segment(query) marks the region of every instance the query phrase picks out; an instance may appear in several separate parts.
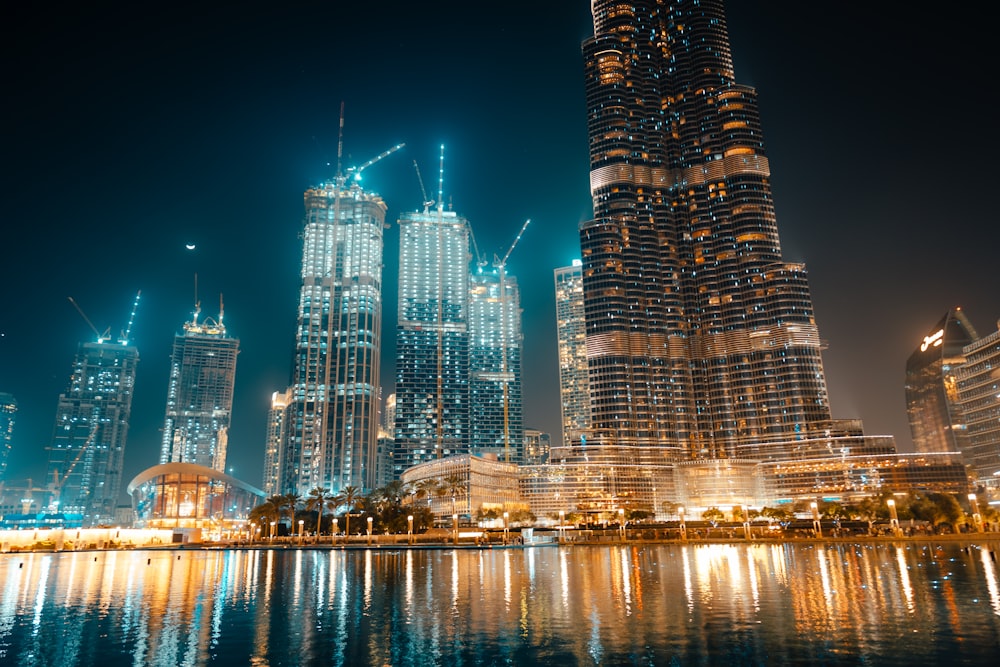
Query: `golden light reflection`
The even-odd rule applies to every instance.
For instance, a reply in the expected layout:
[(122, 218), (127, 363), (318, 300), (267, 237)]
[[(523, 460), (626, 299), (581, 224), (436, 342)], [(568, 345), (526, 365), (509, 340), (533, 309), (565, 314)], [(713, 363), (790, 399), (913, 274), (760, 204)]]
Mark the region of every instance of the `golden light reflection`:
[(899, 546), (895, 546), (896, 560), (900, 579), (900, 583), (905, 601), (907, 610), (911, 613), (915, 613), (914, 596), (910, 580), (907, 562), (903, 548)]
[(995, 557), (995, 553), (986, 548), (980, 549), (980, 558), (983, 564), (984, 573), (987, 587), (993, 610), (996, 615), (1000, 615), (1000, 588), (998, 588), (996, 565), (991, 559)]

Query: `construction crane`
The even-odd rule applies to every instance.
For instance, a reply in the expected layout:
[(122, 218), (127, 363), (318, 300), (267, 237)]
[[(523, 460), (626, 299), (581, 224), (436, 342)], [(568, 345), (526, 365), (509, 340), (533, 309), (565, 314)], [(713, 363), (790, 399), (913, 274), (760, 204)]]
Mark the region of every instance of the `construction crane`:
[(430, 207), (434, 206), (437, 202), (428, 199), (417, 161), (414, 159), (413, 164), (416, 171), (417, 178), (420, 186), (423, 204), (424, 213), (427, 213)]
[[(101, 334), (82, 309), (72, 297), (67, 297), (70, 302), (95, 334), (97, 338), (97, 343), (104, 343), (111, 339), (111, 328), (109, 327)], [(118, 342), (127, 346), (141, 294), (141, 290), (139, 290), (136, 295), (126, 328), (121, 331)]]
[(510, 463), (509, 444), (509, 405), (507, 367), (508, 349), (506, 337), (507, 321), (507, 295), (505, 277), (505, 270), (508, 259), (520, 240), (530, 221), (528, 218), (522, 226), (510, 247), (501, 260), (494, 254), (494, 267), (499, 270), (499, 284), (501, 311), (500, 315), (501, 345), (502, 358), (501, 367), (501, 377), (503, 384), (504, 447), (504, 456), (505, 462)]
[(357, 182), (361, 180), (361, 172), (378, 162), (404, 147), (406, 143), (400, 143), (387, 150), (357, 167), (348, 168), (347, 173), (350, 178)]

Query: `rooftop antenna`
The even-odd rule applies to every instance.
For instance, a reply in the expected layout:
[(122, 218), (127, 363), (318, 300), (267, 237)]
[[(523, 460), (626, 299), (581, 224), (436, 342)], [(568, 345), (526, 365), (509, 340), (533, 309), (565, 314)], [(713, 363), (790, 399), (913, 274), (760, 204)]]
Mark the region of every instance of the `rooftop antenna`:
[(198, 275), (196, 272), (194, 275), (194, 295), (195, 309), (193, 315), (192, 325), (197, 327), (197, 321), (200, 314), (200, 301), (198, 297)]
[(342, 170), (342, 154), (343, 140), (344, 118), (344, 103), (342, 100), (340, 108), (339, 126), (338, 135), (337, 162), (335, 180), (339, 186), (341, 184)]
[(440, 147), (439, 183), (438, 196), (438, 210), (443, 211), (443, 188), (444, 166), (444, 143)]
[(135, 298), (127, 326), (122, 336), (120, 337), (119, 342), (124, 345), (128, 345), (130, 335), (140, 298), (141, 294), (141, 290), (138, 290)]
[(218, 323), (221, 327), (223, 324), (224, 310), (224, 306), (223, 293), (220, 293), (219, 306), (219, 316)]

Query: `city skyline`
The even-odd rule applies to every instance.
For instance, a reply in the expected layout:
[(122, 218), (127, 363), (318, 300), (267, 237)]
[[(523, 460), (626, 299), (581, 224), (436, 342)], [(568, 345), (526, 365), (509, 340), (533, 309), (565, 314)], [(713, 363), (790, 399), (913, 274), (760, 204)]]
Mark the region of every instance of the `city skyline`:
[[(76, 345), (89, 337), (89, 328), (65, 299), (71, 295), (100, 327), (124, 327), (134, 290), (144, 290), (132, 337), (141, 354), (123, 484), (157, 460), (170, 341), (178, 320), (191, 311), (188, 286), (193, 272), (205, 274), (231, 305), (230, 330), (243, 341), (229, 460), (236, 477), (259, 484), (270, 394), (287, 383), (300, 246), (301, 192), (332, 175), (339, 103), (345, 100), (345, 166), (359, 164), (402, 141), (408, 148), (367, 171), (366, 185), (386, 198), (389, 220), (422, 204), (413, 161), (430, 174), (439, 142), (448, 145), (443, 192), (470, 221), (482, 250), (502, 253), (525, 217), (534, 219), (510, 265), (521, 286), (525, 326), (525, 426), (559, 435), (558, 374), (551, 271), (578, 257), (577, 223), (590, 218), (580, 43), (591, 31), (587, 2), (559, 11), (546, 7), (521, 24), (525, 5), (512, 6), (475, 34), (464, 33), (461, 15), (417, 16), (404, 9), (385, 26), (385, 49), (370, 53), (354, 42), (319, 52), (289, 50), (301, 25), (292, 15), (200, 15), (190, 22), (166, 9), (153, 25), (123, 16), (60, 15), (31, 44), (15, 38), (14, 116), (7, 211), (10, 258), (2, 271), (7, 286), (0, 356), (0, 390), (18, 398), (19, 413), (8, 477), (34, 477), (50, 441), (54, 408)], [(867, 432), (894, 435), (902, 451), (910, 451), (903, 387), (906, 356), (944, 310), (960, 305), (982, 333), (998, 317), (997, 278), (988, 275), (991, 219), (983, 198), (946, 198), (953, 173), (975, 173), (997, 143), (972, 95), (953, 93), (924, 117), (909, 110), (912, 95), (965, 90), (977, 80), (960, 66), (985, 44), (969, 36), (949, 46), (930, 18), (894, 6), (858, 22), (826, 22), (830, 6), (727, 6), (737, 79), (757, 88), (785, 257), (807, 263), (819, 330), (831, 347), (823, 354), (834, 417), (863, 419)], [(393, 331), (396, 228), (387, 230), (385, 332)], [(948, 138), (935, 142), (927, 124), (969, 129), (976, 151)], [(382, 395), (391, 394), (391, 341), (383, 350)], [(520, 43), (538, 44), (547, 38), (541, 60), (519, 53)], [(86, 25), (105, 25), (106, 43), (92, 43)], [(970, 244), (959, 249), (940, 242), (945, 232)], [(872, 50), (891, 60), (883, 69), (869, 61)], [(345, 62), (327, 82), (324, 67)], [(385, 96), (369, 102), (363, 84)], [(323, 94), (304, 96), (320, 80)]]

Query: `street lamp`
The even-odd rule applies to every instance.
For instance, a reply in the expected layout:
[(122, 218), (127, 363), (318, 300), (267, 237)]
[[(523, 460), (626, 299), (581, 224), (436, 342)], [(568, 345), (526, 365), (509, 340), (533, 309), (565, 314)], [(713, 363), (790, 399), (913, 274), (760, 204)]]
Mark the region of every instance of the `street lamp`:
[(565, 539), (565, 523), (564, 525), (565, 517), (565, 513), (562, 509), (559, 512), (559, 536), (561, 542)]
[(299, 533), (299, 541), (300, 547), (302, 543), (303, 533), (304, 520), (299, 519), (298, 523)]
[(509, 513), (505, 511), (503, 514), (504, 528), (504, 534), (503, 543), (506, 544), (508, 543), (509, 529), (508, 523), (509, 517)]
[(890, 515), (890, 523), (892, 532), (894, 536), (900, 536), (901, 531), (899, 525), (895, 500), (891, 498), (886, 501)]
[(979, 510), (977, 498), (975, 493), (970, 493), (968, 496), (973, 514), (973, 519), (976, 531), (977, 532), (983, 532), (983, 526), (982, 517)]
[(817, 537), (822, 537), (822, 530), (819, 515), (818, 507), (817, 503), (814, 501), (810, 503), (810, 507), (812, 512), (813, 520), (813, 525), (814, 531)]
[(453, 524), (453, 528), (454, 544), (457, 545), (458, 543), (458, 514), (456, 513), (452, 515)]
[(373, 517), (369, 516), (367, 518), (367, 530), (368, 544), (370, 547), (371, 543), (372, 535)]
[(270, 542), (273, 543), (273, 539), (276, 531), (276, 521), (271, 521), (270, 524)]
[(624, 508), (618, 508), (619, 520), (619, 529), (621, 540), (624, 541), (626, 533), (625, 528), (625, 512)]
[(256, 528), (256, 523), (252, 522), (251, 521), (250, 528), (249, 542), (252, 544), (254, 540), (254, 535)]
[(679, 523), (680, 534), (682, 541), (687, 539), (686, 531), (685, 512), (685, 508), (681, 505), (678, 509)]
[(331, 539), (331, 544), (334, 545), (336, 544), (336, 538), (339, 531), (339, 519), (334, 516), (333, 523), (333, 529)]
[(407, 516), (408, 524), (408, 543), (412, 545), (413, 543), (413, 520), (414, 518), (412, 514)]

